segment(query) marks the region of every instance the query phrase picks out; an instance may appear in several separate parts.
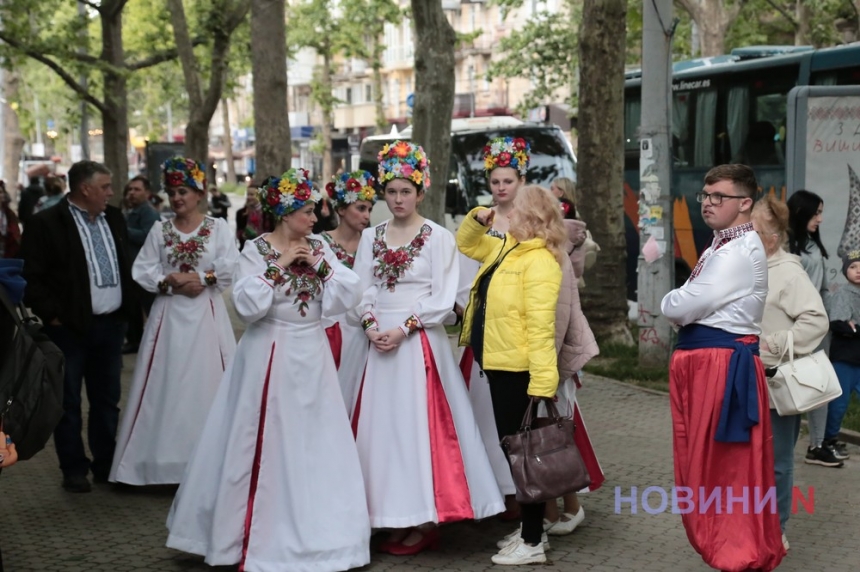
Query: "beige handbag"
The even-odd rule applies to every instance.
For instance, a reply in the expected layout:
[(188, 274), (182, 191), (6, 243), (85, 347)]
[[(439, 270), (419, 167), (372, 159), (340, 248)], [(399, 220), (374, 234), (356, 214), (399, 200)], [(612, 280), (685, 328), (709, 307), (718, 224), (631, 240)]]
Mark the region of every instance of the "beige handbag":
[[(822, 349), (807, 356), (795, 359), (794, 354), (794, 341), (793, 332), (789, 329), (785, 346), (780, 356), (780, 362), (773, 377), (767, 379), (771, 406), (776, 409), (780, 416), (795, 415), (814, 409), (835, 399), (842, 395), (842, 389), (835, 371), (826, 353)], [(787, 350), (789, 357), (788, 362), (782, 362)]]

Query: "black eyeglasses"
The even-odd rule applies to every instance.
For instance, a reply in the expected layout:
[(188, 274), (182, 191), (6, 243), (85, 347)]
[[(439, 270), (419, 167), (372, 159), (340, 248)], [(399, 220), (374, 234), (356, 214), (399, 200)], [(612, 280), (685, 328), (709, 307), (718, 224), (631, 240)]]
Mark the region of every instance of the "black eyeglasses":
[(696, 199), (698, 203), (704, 203), (706, 199), (709, 199), (711, 204), (715, 206), (720, 206), (724, 199), (744, 199), (749, 197), (743, 196), (730, 195), (726, 195), (719, 193), (712, 193), (700, 192), (696, 194)]

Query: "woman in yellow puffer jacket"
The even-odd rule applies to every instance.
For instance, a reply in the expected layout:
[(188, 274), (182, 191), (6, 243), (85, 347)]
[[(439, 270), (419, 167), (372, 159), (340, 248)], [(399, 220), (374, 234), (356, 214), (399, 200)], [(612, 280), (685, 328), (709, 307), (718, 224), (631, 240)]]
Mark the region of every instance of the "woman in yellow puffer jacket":
[[(457, 232), (457, 243), (461, 253), (483, 263), (473, 283), (468, 304), (464, 314), (460, 345), (471, 345), (476, 360), (488, 377), (499, 438), (516, 433), (533, 396), (551, 398), (555, 396), (559, 380), (557, 361), (555, 318), (562, 277), (560, 262), (566, 254), (563, 248), (566, 235), (557, 201), (549, 191), (538, 186), (527, 186), (519, 189), (510, 218), (510, 229), (503, 241), (486, 235), (493, 222), (494, 210), (478, 207), (470, 212)], [(545, 562), (543, 524), (544, 503), (523, 505), (521, 533), (509, 535), (499, 543), (500, 552), (492, 558), (494, 563), (513, 565)]]

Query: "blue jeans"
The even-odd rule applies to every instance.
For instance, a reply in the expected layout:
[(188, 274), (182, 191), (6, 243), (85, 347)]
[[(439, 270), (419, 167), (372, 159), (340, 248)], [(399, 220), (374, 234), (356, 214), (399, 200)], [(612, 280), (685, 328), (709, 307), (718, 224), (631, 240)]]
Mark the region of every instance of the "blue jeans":
[[(65, 358), (64, 396), (63, 400), (64, 414), (54, 431), (54, 439), (61, 470), (65, 476), (86, 476), (91, 468), (96, 477), (107, 478), (112, 462), (119, 416), (119, 404), (121, 393), (122, 348), (125, 324), (115, 316), (94, 316), (90, 330), (85, 337), (62, 326), (45, 326), (44, 331), (61, 350)], [(93, 457), (92, 463), (86, 455), (82, 438), (81, 391), (85, 380), (89, 405), (88, 420), (88, 445)]]
[(787, 522), (791, 514), (793, 493), (794, 451), (798, 439), (801, 423), (801, 415), (780, 416), (775, 409), (770, 409), (773, 439), (775, 477), (777, 496), (777, 503), (780, 520), (781, 530), (785, 532)]
[(828, 404), (828, 411), (825, 435), (826, 440), (836, 439), (840, 430), (841, 424), (850, 402), (852, 391), (857, 393), (860, 397), (860, 365), (855, 365), (844, 362), (834, 361), (833, 366), (842, 388), (842, 395)]

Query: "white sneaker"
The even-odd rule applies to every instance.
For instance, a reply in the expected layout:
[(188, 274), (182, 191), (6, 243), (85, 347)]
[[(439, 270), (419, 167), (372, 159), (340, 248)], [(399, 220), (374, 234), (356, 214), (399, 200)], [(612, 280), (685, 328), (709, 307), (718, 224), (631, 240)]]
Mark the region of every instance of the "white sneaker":
[(492, 562), (499, 565), (519, 565), (545, 563), (546, 559), (543, 543), (533, 546), (527, 544), (520, 538), (504, 548), (496, 555), (491, 558)]
[(790, 545), (788, 540), (785, 534), (783, 532), (782, 537), (782, 542), (785, 549), (787, 552), (790, 548)]
[(579, 510), (575, 515), (568, 513), (564, 513), (564, 516), (570, 520), (565, 521), (560, 518), (557, 522), (554, 523), (546, 530), (547, 534), (557, 536), (562, 536), (570, 534), (575, 530), (577, 526), (583, 522), (585, 517), (584, 509), (581, 506)]
[[(516, 530), (506, 536), (501, 540), (497, 542), (497, 548), (502, 549), (508, 547), (517, 541), (521, 540), (522, 524)], [(551, 549), (546, 532), (543, 532), (541, 538), (544, 552), (548, 552)]]

